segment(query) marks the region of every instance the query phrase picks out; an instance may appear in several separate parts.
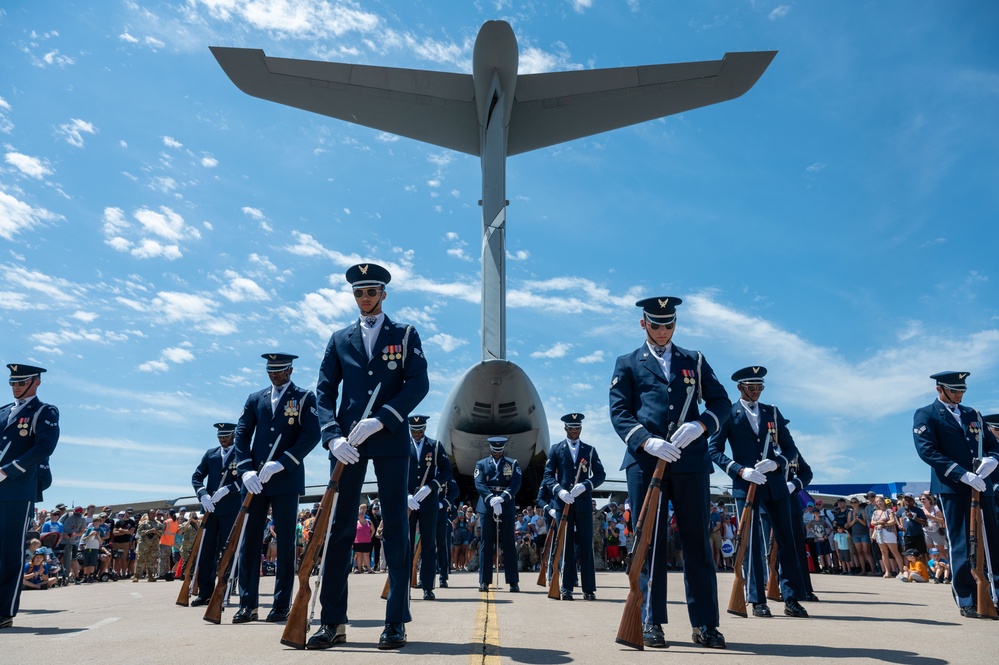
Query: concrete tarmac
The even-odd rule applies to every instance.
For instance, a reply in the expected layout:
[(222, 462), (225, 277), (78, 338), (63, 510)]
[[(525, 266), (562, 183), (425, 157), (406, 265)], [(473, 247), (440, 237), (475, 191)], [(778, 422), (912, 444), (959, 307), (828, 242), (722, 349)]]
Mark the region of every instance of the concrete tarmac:
[[(754, 663), (898, 663), (918, 665), (995, 663), (999, 622), (960, 618), (948, 585), (908, 584), (878, 577), (812, 576), (820, 602), (807, 604), (811, 619), (784, 618), (781, 603), (769, 603), (776, 616), (770, 619), (742, 618), (725, 613), (733, 577), (731, 573), (718, 573), (721, 629), (729, 645), (726, 650), (705, 649), (691, 642), (680, 573), (670, 573), (668, 598), (671, 623), (664, 627), (669, 648), (638, 651), (622, 647), (614, 642), (628, 587), (627, 575), (617, 572), (597, 573), (597, 602), (584, 602), (579, 592), (574, 602), (549, 600), (544, 589), (535, 585), (536, 573), (523, 573), (520, 594), (510, 593), (506, 585), (486, 594), (477, 591), (477, 573), (453, 573), (449, 589), (436, 589), (437, 601), (423, 601), (421, 590), (411, 590), (413, 622), (407, 625), (409, 645), (397, 651), (378, 651), (376, 645), (384, 623), (384, 602), (378, 598), (386, 577), (382, 574), (359, 574), (350, 576), (350, 620), (346, 643), (324, 652), (298, 651), (279, 644), (284, 624), (257, 623), (230, 625), (234, 607), (225, 610), (222, 626), (203, 622), (203, 608), (186, 608), (175, 605), (180, 582), (117, 581), (24, 593), (14, 627), (0, 631), (3, 662), (143, 663), (169, 665), (221, 663), (317, 663), (347, 655), (350, 663), (449, 663), (474, 664), (646, 663), (664, 661), (735, 665)], [(261, 578), (261, 620), (268, 612), (274, 577)]]

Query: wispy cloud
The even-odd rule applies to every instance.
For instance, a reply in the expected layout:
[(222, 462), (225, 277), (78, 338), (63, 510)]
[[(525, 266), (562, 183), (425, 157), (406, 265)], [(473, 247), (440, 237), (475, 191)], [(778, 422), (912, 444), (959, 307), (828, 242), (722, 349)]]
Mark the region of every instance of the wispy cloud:
[(531, 358), (540, 359), (548, 359), (563, 358), (573, 346), (571, 343), (558, 342), (550, 348), (533, 352), (530, 354)]
[(0, 237), (9, 241), (13, 240), (15, 235), (41, 225), (46, 222), (62, 219), (62, 217), (43, 208), (36, 208), (7, 192), (0, 183)]
[(138, 224), (128, 221), (120, 208), (112, 207), (104, 209), (103, 228), (106, 244), (120, 252), (127, 252), (138, 259), (147, 259), (159, 257), (174, 260), (183, 257), (180, 242), (198, 240), (202, 236), (198, 229), (187, 224), (181, 215), (168, 207), (162, 205), (157, 211), (143, 207), (133, 212), (133, 218)]
[(70, 122), (60, 125), (55, 134), (59, 136), (72, 146), (79, 148), (84, 147), (84, 139), (83, 134), (95, 134), (97, 130), (92, 123), (79, 119), (73, 118)]
[(45, 161), (39, 158), (13, 151), (5, 153), (5, 161), (17, 169), (24, 175), (41, 181), (45, 176), (53, 173)]

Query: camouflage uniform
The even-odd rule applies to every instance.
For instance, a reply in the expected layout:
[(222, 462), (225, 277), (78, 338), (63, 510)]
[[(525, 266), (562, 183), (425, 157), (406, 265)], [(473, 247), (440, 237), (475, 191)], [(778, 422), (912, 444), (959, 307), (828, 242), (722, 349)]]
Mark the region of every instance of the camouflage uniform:
[(198, 524), (192, 520), (188, 520), (179, 527), (177, 536), (180, 538), (180, 554), (183, 566), (186, 567), (194, 545), (198, 528)]
[(602, 571), (607, 570), (607, 564), (605, 556), (606, 552), (606, 543), (605, 514), (601, 511), (594, 511), (593, 516), (593, 541), (594, 569)]
[(135, 574), (132, 582), (136, 582), (145, 574), (150, 582), (156, 581), (156, 575), (158, 567), (159, 539), (165, 528), (164, 524), (155, 520), (150, 520), (147, 516), (143, 516), (137, 527), (137, 545)]

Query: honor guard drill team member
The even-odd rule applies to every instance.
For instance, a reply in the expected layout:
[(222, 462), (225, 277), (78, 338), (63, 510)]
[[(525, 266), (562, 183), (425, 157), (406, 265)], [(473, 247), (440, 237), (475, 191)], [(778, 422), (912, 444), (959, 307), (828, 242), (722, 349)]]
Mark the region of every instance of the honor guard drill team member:
[(202, 539), (199, 552), (193, 553), (197, 557), (197, 573), (198, 595), (190, 601), (190, 606), (195, 607), (207, 604), (214, 588), (218, 559), (232, 528), (241, 504), (240, 497), (242, 486), (234, 444), (236, 423), (215, 423), (219, 446), (210, 448), (204, 455), (192, 477), (192, 485), (205, 513)]
[[(789, 458), (789, 463), (784, 469), (786, 485), (790, 494), (789, 503), (793, 537), (793, 543), (795, 548), (797, 567), (802, 579), (804, 594), (801, 600), (812, 602), (819, 602), (812, 585), (808, 565), (808, 554), (806, 548), (806, 536), (803, 517), (803, 508), (797, 493), (807, 487), (813, 479), (813, 472), (799, 449), (795, 457)], [(763, 515), (763, 533), (768, 533), (770, 529), (769, 516), (764, 508)], [(784, 425), (789, 424), (790, 420), (784, 419)]]
[(332, 334), (321, 365), (317, 389), (323, 446), (330, 450), (331, 470), (339, 460), (344, 466), (321, 583), (321, 626), (305, 646), (310, 649), (324, 649), (346, 640), (348, 576), (361, 490), (369, 460), (373, 461), (383, 522), (383, 554), (388, 568), (389, 594), (386, 605), (385, 626), (378, 643), (380, 649), (400, 648), (406, 644), (405, 623), (410, 622), (409, 591), (412, 554), (407, 536), (407, 490), (411, 454), (406, 419), (429, 391), (427, 364), (416, 328), (391, 321), (381, 310), (391, 276), (387, 269), (372, 263), (352, 266), (345, 274), (361, 314), (357, 322)]
[(557, 497), (556, 507), (558, 516), (563, 520), (566, 510), (572, 510), (571, 528), (573, 533), (567, 533), (561, 563), (561, 600), (573, 600), (572, 592), (576, 584), (576, 564), (578, 560), (584, 600), (596, 600), (596, 583), (593, 553), (593, 504), (591, 491), (601, 485), (607, 477), (595, 447), (580, 441), (583, 413), (565, 414), (561, 419), (566, 433), (566, 438), (551, 448), (544, 472), (543, 484), (549, 487), (553, 496)]
[[(687, 605), (694, 641), (706, 647), (725, 648), (725, 640), (720, 632), (716, 574), (708, 534), (709, 477), (713, 467), (707, 451), (707, 437), (718, 431), (731, 412), (731, 402), (712, 370), (699, 351), (688, 351), (672, 344), (679, 297), (648, 298), (635, 303), (644, 312), (640, 324), (645, 333), (645, 342), (638, 349), (617, 359), (609, 393), (611, 423), (627, 447), (621, 468), (626, 472), (634, 528), (659, 458), (668, 461), (663, 477), (660, 506), (649, 506), (650, 523), (657, 525), (642, 578), (644, 639), (646, 646), (661, 648), (667, 646), (661, 624), (667, 621), (666, 576), (668, 524), (667, 505), (672, 500), (679, 539), (682, 544)], [(683, 422), (678, 422), (691, 386), (696, 390)], [(703, 400), (707, 409), (701, 414), (696, 404)], [(669, 438), (671, 424), (676, 428)]]
[(265, 353), (266, 369), (272, 386), (249, 395), (235, 431), (235, 452), (244, 490), (255, 495), (248, 510), (238, 568), (240, 607), (233, 618), (233, 624), (257, 620), (260, 569), (260, 547), (270, 508), (272, 514), (277, 548), (275, 588), (272, 607), (265, 621), (280, 622), (287, 618), (291, 602), (295, 575), (296, 531), (299, 500), (304, 490), (304, 459), (319, 441), (319, 432), (315, 394), (295, 385), (291, 380), (295, 355), (280, 353)]
[(59, 412), (55, 406), (43, 403), (36, 396), (44, 368), (20, 364), (7, 364), (10, 373), (9, 382), (15, 402), (0, 407), (0, 524), (0, 629), (11, 627), (18, 612), (23, 573), (25, 535), (32, 515), (31, 509), (39, 493), (39, 466), (47, 463), (59, 440)]
[[(979, 490), (983, 498), (980, 502), (986, 540), (986, 571), (995, 572), (999, 561), (999, 539), (991, 485), (986, 481), (999, 463), (999, 441), (985, 425), (980, 412), (960, 404), (967, 389), (966, 380), (969, 372), (940, 372), (929, 377), (935, 380), (938, 397), (933, 403), (917, 410), (914, 415), (913, 428), (914, 443), (918, 454), (931, 468), (930, 492), (939, 496), (950, 542), (952, 590), (962, 616), (980, 618), (976, 605), (976, 587), (970, 563), (969, 536), (971, 489)], [(991, 593), (995, 597), (994, 585)]]
[(492, 581), (498, 522), (504, 561), (505, 578), (511, 592), (520, 592), (519, 581), (518, 560), (515, 537), (515, 526), (516, 514), (515, 497), (522, 484), (522, 473), (517, 461), (503, 455), (508, 439), (504, 437), (490, 437), (488, 441), (491, 455), (477, 462), (473, 475), (476, 489), (479, 495), (476, 509), (479, 515), (478, 523), (481, 527), (479, 585), (479, 591), (486, 592)]
[(457, 516), (457, 508), (455, 504), (459, 495), (459, 490), (456, 482), (453, 477), (438, 490), (438, 497), (439, 505), (436, 537), (437, 541), (437, 568), (440, 580), (439, 584), (441, 588), (448, 588), (448, 582), (451, 563), (451, 552), (453, 545), (453, 535), (452, 522)]
[(411, 441), (408, 484), (409, 530), (410, 546), (415, 549), (416, 530), (419, 525), (421, 546), (420, 569), (420, 582), (424, 600), (435, 600), (434, 587), (437, 562), (437, 531), (439, 508), (438, 492), (453, 476), (450, 462), (439, 442), (425, 436), (427, 416), (415, 415), (408, 418)]
[[(999, 414), (992, 414), (984, 416), (984, 423), (989, 429), (993, 435), (999, 439)], [(992, 486), (994, 503), (996, 507), (997, 521), (999, 521), (999, 474), (993, 474), (990, 480)]]
[[(709, 440), (709, 454), (713, 462), (733, 479), (733, 495), (737, 502), (738, 514), (742, 514), (750, 484), (756, 485), (752, 524), (749, 531), (740, 523), (740, 538), (748, 538), (747, 553), (743, 565), (747, 588), (746, 599), (753, 604), (753, 615), (757, 617), (772, 617), (766, 596), (767, 556), (771, 531), (762, 527), (761, 511), (765, 510), (775, 539), (780, 570), (780, 583), (785, 615), (793, 617), (808, 617), (808, 612), (798, 603), (806, 594), (798, 567), (790, 508), (790, 492), (784, 474), (789, 460), (797, 456), (797, 450), (784, 418), (776, 407), (759, 403), (767, 370), (763, 366), (742, 368), (732, 375), (740, 394), (740, 401), (732, 406), (730, 417)], [(731, 458), (725, 454), (726, 441), (731, 449)]]

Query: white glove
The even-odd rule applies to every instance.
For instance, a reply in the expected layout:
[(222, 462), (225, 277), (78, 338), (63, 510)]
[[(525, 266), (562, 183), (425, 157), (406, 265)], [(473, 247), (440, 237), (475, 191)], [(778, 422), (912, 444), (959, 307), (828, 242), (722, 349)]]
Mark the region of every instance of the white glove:
[(418, 502), (420, 502), (429, 495), (431, 490), (428, 486), (425, 485), (419, 489), (414, 496), (415, 500)]
[(206, 514), (214, 512), (215, 507), (207, 493), (200, 498), (200, 502)]
[(585, 485), (581, 483), (577, 483), (571, 490), (572, 497), (575, 498), (579, 496), (586, 491)]
[(216, 505), (226, 496), (230, 493), (229, 486), (223, 485), (211, 496), (211, 500), (214, 505)]
[(284, 469), (283, 465), (279, 462), (272, 461), (265, 463), (259, 474), (260, 481), (262, 484), (266, 483), (276, 474)]
[(496, 503), (492, 506), (494, 514), (498, 516), (502, 514), (502, 502), (498, 503)]
[(699, 422), (688, 422), (683, 424), (677, 429), (670, 441), (680, 449), (684, 448), (702, 435), (706, 431)]
[(420, 506), (420, 502), (412, 495), (408, 495), (408, 499), (407, 503), (410, 510), (419, 510)]
[(489, 505), (493, 507), (503, 503), (504, 499), (502, 496), (494, 496), (489, 499)]
[(961, 476), (960, 481), (968, 485), (977, 491), (981, 492), (986, 490), (986, 484), (980, 476), (971, 472), (966, 472)]
[(438, 502), (438, 506), (439, 510), (444, 508), (444, 506), (442, 502)]
[(383, 428), (383, 424), (377, 418), (365, 418), (358, 423), (350, 433), (348, 437), (348, 441), (352, 446), (356, 447), (360, 445), (368, 438)]
[(355, 447), (350, 444), (346, 438), (342, 437), (338, 437), (332, 441), (331, 452), (336, 459), (343, 464), (347, 465), (355, 463), (359, 460), (360, 456)]
[(771, 459), (765, 459), (755, 464), (755, 469), (761, 473), (765, 474), (769, 472), (775, 471), (777, 469), (777, 465), (775, 461)]
[(787, 486), (789, 493), (793, 494), (798, 491), (797, 490), (797, 486), (792, 482), (787, 482)]
[(243, 474), (242, 477), (243, 484), (249, 494), (258, 494), (262, 491), (263, 486), (259, 479), (258, 474), (254, 471), (248, 471)]
[(982, 460), (975, 473), (984, 480), (987, 477), (999, 466), (999, 460), (990, 456), (985, 456)]
[(557, 517), (556, 516), (556, 510), (554, 509), (549, 509), (548, 514), (553, 518)]
[(660, 438), (653, 437), (646, 440), (643, 445), (645, 450), (651, 455), (655, 456), (670, 462), (676, 461), (680, 458), (681, 452), (677, 446)]
[(572, 494), (568, 491), (561, 489), (558, 494), (558, 498), (567, 504), (574, 504), (574, 498)]
[(739, 473), (742, 478), (747, 481), (757, 485), (761, 485), (767, 482), (764, 474), (751, 467), (744, 467)]

